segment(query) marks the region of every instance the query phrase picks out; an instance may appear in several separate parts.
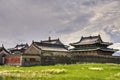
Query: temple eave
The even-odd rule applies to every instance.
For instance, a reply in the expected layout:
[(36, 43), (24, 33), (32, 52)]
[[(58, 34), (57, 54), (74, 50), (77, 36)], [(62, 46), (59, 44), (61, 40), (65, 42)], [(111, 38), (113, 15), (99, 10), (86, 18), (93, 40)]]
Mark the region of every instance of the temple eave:
[[(93, 43), (85, 44), (73, 44), (75, 43), (69, 45), (74, 46), (78, 46), (89, 45), (98, 44), (98, 43)], [(100, 44), (108, 46), (112, 45), (112, 43), (107, 43), (109, 44), (103, 43), (99, 43), (99, 44)]]
[(80, 51), (78, 52), (89, 51), (97, 51), (98, 50), (108, 52), (115, 52), (119, 50), (115, 49), (110, 49), (112, 50), (108, 49), (80, 49), (82, 50), (78, 49), (80, 50), (71, 50), (71, 51), (76, 52)]

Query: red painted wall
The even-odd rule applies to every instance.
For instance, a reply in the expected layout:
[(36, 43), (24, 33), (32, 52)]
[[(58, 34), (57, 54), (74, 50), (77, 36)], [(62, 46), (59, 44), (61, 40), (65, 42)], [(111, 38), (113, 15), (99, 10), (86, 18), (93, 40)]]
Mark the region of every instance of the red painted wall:
[(10, 57), (5, 57), (4, 63), (7, 64), (13, 64), (20, 63), (20, 56), (8, 56)]

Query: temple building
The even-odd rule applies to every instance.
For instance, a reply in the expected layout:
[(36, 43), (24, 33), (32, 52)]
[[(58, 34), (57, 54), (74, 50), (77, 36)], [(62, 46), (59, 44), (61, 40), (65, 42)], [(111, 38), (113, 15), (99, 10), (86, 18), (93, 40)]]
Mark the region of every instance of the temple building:
[(8, 55), (10, 55), (8, 51), (4, 48), (3, 44), (1, 48), (0, 46), (0, 65), (3, 64), (4, 64), (5, 57)]
[(29, 47), (28, 44), (22, 44), (16, 45), (16, 47), (9, 49), (10, 53), (2, 46), (1, 48), (0, 46), (0, 64), (9, 65), (25, 66), (40, 65), (46, 65), (63, 64), (75, 63), (80, 62), (78, 63), (88, 62), (109, 63), (119, 63), (120, 65), (120, 57), (116, 57), (112, 56), (113, 53), (119, 50), (115, 49), (107, 48), (114, 43), (106, 42), (105, 42), (102, 40), (100, 35), (97, 36), (81, 37), (80, 41), (73, 43), (69, 44), (75, 48), (68, 50), (68, 46), (63, 44), (58, 37), (58, 39), (51, 39), (51, 37), (48, 38), (48, 40), (40, 41), (32, 41), (31, 45)]
[(12, 48), (8, 50), (12, 53), (10, 54), (23, 54), (24, 53), (27, 48), (28, 50), (29, 45), (27, 43), (25, 44), (18, 44), (13, 48)]
[(26, 48), (27, 50), (29, 46), (26, 42), (26, 44), (18, 44), (13, 48), (9, 49), (10, 55), (5, 56), (4, 60), (4, 64), (7, 65), (16, 65), (21, 66), (22, 64), (22, 54), (24, 54), (26, 50)]
[(56, 39), (51, 39), (51, 38), (50, 36), (48, 40), (41, 41), (39, 42), (33, 41), (29, 48), (28, 48), (22, 56), (22, 59), (24, 60), (22, 60), (24, 64), (22, 65), (34, 65), (39, 64), (37, 65), (44, 64), (52, 64), (65, 62), (65, 59), (67, 59), (63, 57), (67, 56), (68, 51), (67, 47), (69, 47), (65, 45), (58, 39), (60, 38)]
[[(67, 47), (69, 47), (65, 45), (58, 39), (60, 38), (56, 39), (51, 39), (50, 36), (48, 40), (41, 41), (39, 42), (33, 41), (29, 48), (25, 51), (26, 54), (41, 54), (41, 52), (63, 52), (68, 51)], [(33, 49), (36, 48), (35, 50), (37, 49), (38, 50), (40, 50), (38, 51), (36, 52), (38, 53), (34, 52), (34, 50)], [(40, 51), (40, 53), (38, 52)]]
[(105, 42), (102, 40), (100, 35), (96, 36), (92, 36), (86, 37), (81, 37), (80, 41), (73, 43), (69, 44), (75, 48), (71, 49), (71, 51), (74, 55), (74, 53), (82, 55), (107, 55), (112, 56), (113, 53), (119, 50), (113, 49), (107, 47), (111, 45), (114, 43)]

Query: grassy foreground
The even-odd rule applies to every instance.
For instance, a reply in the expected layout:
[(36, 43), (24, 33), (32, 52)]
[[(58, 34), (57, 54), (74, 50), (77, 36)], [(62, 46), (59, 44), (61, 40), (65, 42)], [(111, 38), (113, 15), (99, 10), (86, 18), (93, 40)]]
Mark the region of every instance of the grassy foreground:
[(0, 80), (120, 80), (120, 65), (116, 64), (99, 64), (91, 63), (87, 63), (85, 64), (79, 64), (63, 65), (46, 66), (40, 66), (24, 67), (7, 66), (0, 66)]

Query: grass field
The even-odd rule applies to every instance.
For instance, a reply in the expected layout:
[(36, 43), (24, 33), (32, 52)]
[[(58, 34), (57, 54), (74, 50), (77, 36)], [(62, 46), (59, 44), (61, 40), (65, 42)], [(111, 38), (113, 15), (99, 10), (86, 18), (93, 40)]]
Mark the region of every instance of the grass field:
[(99, 64), (91, 63), (87, 63), (85, 64), (77, 64), (65, 65), (61, 65), (57, 64), (59, 65), (49, 66), (35, 66), (29, 67), (7, 66), (0, 66), (0, 80), (120, 80), (120, 65), (116, 64)]

